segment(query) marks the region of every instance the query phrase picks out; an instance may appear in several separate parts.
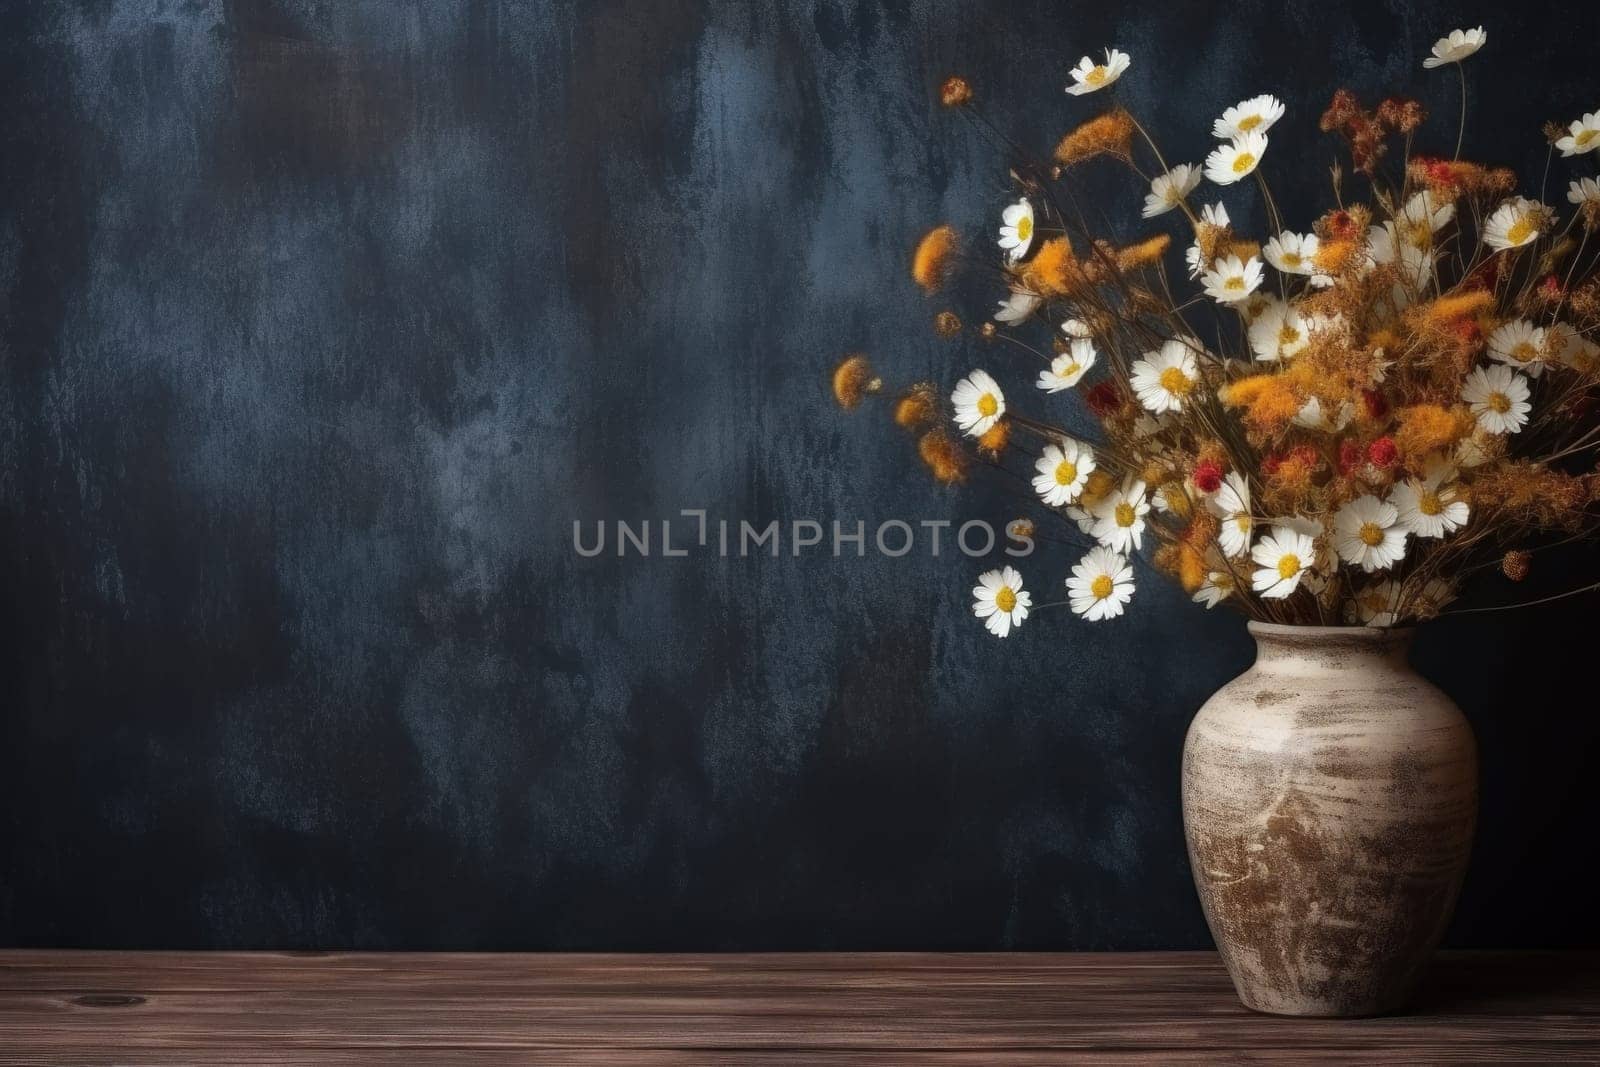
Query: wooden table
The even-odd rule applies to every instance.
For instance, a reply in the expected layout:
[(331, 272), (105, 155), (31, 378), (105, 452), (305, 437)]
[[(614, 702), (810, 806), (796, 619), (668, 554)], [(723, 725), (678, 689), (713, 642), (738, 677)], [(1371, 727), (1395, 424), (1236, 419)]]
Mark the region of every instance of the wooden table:
[(1600, 953), (1479, 953), (1442, 955), (1412, 1013), (1371, 1020), (1294, 1020), (1255, 1015), (1240, 1007), (1213, 953), (638, 955), (161, 953), (0, 951), (0, 1063), (183, 1064), (637, 1064), (977, 1064), (1083, 1062), (1187, 1063), (1248, 1060), (1291, 1062), (1600, 1062)]

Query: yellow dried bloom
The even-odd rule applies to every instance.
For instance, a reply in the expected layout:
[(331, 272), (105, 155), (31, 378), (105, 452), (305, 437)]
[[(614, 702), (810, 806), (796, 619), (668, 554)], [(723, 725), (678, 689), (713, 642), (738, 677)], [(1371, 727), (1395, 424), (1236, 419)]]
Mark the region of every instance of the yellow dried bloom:
[(959, 76), (951, 76), (945, 80), (941, 86), (940, 95), (942, 105), (946, 107), (956, 107), (970, 103), (973, 97), (972, 89), (966, 79)]
[(947, 485), (965, 481), (969, 465), (969, 458), (956, 441), (941, 427), (924, 434), (919, 443), (919, 454), (936, 480)]
[(1009, 421), (1002, 419), (995, 422), (991, 428), (979, 437), (977, 445), (979, 451), (993, 459), (998, 459), (1008, 444), (1010, 433), (1010, 425)]
[(936, 421), (939, 413), (939, 403), (937, 390), (930, 381), (913, 384), (899, 399), (894, 410), (894, 418), (897, 424), (908, 429), (918, 429)]
[(1494, 292), (1486, 290), (1473, 290), (1467, 292), (1444, 296), (1422, 306), (1421, 311), (1430, 322), (1437, 325), (1443, 325), (1465, 317), (1474, 316), (1493, 305), (1495, 300)]
[(1053, 157), (1061, 165), (1070, 165), (1100, 155), (1110, 155), (1125, 159), (1131, 159), (1131, 141), (1135, 128), (1131, 116), (1123, 108), (1117, 108), (1085, 123), (1065, 136), (1058, 144)]
[(874, 376), (870, 362), (863, 354), (851, 354), (838, 364), (832, 375), (832, 389), (837, 402), (845, 410), (856, 408), (867, 393), (879, 391), (882, 384), (881, 379)]
[(1116, 478), (1103, 468), (1098, 468), (1089, 475), (1077, 504), (1085, 510), (1090, 510), (1118, 485)]
[(958, 238), (955, 229), (947, 224), (931, 229), (919, 243), (913, 256), (912, 273), (914, 281), (925, 290), (931, 293), (938, 290), (946, 281), (951, 260), (958, 246)]
[(960, 319), (953, 311), (946, 310), (941, 312), (935, 317), (934, 324), (935, 331), (939, 336), (947, 338), (954, 336), (962, 330), (962, 323)]

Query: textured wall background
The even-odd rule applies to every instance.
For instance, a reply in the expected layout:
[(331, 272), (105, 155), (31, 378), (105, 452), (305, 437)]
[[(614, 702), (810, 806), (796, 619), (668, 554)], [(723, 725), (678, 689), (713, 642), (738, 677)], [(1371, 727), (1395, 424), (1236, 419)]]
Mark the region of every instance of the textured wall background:
[[(906, 443), (877, 418), (836, 414), (822, 384), (838, 352), (865, 346), (899, 377), (951, 376), (996, 353), (934, 340), (903, 266), (923, 226), (943, 218), (987, 230), (1006, 193), (1003, 161), (930, 99), (940, 77), (961, 69), (1018, 138), (1041, 147), (1094, 107), (1060, 92), (1075, 58), (1112, 42), (1136, 57), (1122, 94), (1179, 158), (1200, 159), (1213, 115), (1242, 96), (1273, 90), (1291, 104), (1267, 164), (1289, 213), (1304, 222), (1322, 201), (1289, 192), (1289, 168), (1320, 172), (1333, 153), (1314, 121), (1332, 87), (1410, 89), (1430, 103), (1439, 147), (1454, 135), (1456, 77), (1419, 68), (1433, 37), (1485, 21), (1492, 43), (1472, 64), (1476, 153), (1539, 168), (1539, 122), (1599, 106), (1587, 4), (1193, 4), (729, 2), (629, 4), (261, 0), (0, 2), (0, 637), (0, 943), (71, 945), (462, 947), (1183, 947), (1207, 942), (1185, 862), (1177, 796), (1179, 750), (1191, 711), (1250, 657), (1240, 623), (1148, 584), (1131, 618), (1094, 628), (1042, 614), (1004, 645), (987, 638), (966, 607), (977, 562), (947, 558), (577, 559), (570, 520), (661, 518), (693, 506), (730, 519), (1008, 517), (1016, 507), (981, 486), (946, 494), (925, 482)], [(1473, 715), (1485, 753), (1485, 827), (1454, 940), (1476, 944), (1600, 942), (1583, 862), (1596, 824), (1594, 703), (1555, 696), (1592, 675), (1594, 602), (1542, 615), (1490, 615), (1443, 623), (1422, 639), (1421, 662)], [(1071, 559), (1043, 550), (1024, 566), (1036, 590), (1057, 584)], [(1140, 193), (1126, 187), (1116, 209), (1132, 220)]]

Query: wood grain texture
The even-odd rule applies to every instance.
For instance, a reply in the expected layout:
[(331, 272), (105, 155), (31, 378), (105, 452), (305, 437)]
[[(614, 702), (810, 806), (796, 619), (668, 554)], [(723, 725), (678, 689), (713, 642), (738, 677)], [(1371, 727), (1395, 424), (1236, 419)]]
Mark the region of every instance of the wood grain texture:
[(1237, 1002), (1226, 973), (1214, 953), (649, 955), (138, 953), (23, 951), (0, 951), (0, 1064), (194, 1064), (639, 1063), (942, 1064), (1093, 1062), (1195, 1063), (1219, 1060), (1281, 1062), (1593, 1062), (1600, 1053), (1600, 953), (1454, 953), (1441, 956), (1410, 1015), (1364, 1020), (1283, 1019), (1249, 1013)]

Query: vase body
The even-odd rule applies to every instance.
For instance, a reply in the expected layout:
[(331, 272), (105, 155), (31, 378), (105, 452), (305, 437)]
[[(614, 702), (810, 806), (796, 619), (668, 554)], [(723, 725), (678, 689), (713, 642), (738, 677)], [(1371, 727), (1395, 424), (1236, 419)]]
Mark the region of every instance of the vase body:
[(1446, 928), (1467, 866), (1477, 813), (1477, 752), (1470, 726), (1452, 701), (1408, 666), (1411, 631), (1280, 626), (1251, 622), (1258, 660), (1206, 702), (1189, 729), (1184, 750), (1182, 788), (1185, 826), (1191, 865), (1207, 921), (1244, 1005), (1273, 1014), (1332, 1016), (1372, 1015), (1394, 1010), (1409, 996)]

